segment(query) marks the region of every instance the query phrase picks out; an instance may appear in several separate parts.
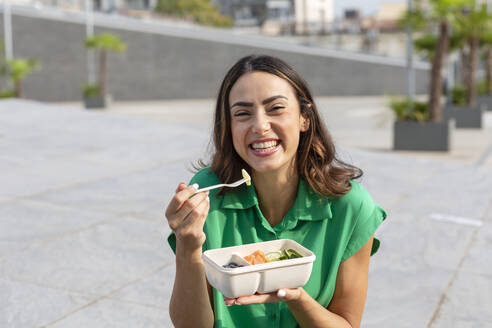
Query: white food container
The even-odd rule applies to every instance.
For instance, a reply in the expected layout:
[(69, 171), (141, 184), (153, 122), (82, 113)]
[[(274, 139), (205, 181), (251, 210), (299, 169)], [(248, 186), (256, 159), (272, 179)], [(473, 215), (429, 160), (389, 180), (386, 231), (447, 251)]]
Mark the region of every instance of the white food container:
[[(218, 290), (225, 296), (231, 298), (255, 294), (256, 292), (263, 293), (273, 292), (281, 288), (292, 288), (301, 287), (305, 285), (309, 279), (315, 257), (314, 253), (304, 247), (295, 241), (287, 239), (276, 240), (210, 250), (205, 251), (202, 256), (204, 263), (206, 276), (210, 284)], [(252, 265), (242, 258), (258, 250), (266, 253), (289, 249), (293, 249), (304, 257)], [(225, 268), (222, 266), (234, 261), (239, 264), (248, 264), (247, 266), (236, 268)]]

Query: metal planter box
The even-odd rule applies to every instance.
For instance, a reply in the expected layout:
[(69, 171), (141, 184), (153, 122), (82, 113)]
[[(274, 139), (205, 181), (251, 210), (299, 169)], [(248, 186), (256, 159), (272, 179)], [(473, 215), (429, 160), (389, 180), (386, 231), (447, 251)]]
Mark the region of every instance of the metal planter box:
[(492, 111), (492, 95), (484, 95), (482, 96), (478, 96), (476, 100), (477, 106), (479, 108), (483, 110), (485, 110)]
[(477, 106), (473, 108), (466, 107), (462, 106), (452, 105), (447, 105), (443, 110), (443, 120), (455, 119), (456, 123), (456, 128), (482, 128), (482, 122), (483, 110)]
[(396, 150), (432, 151), (449, 151), (451, 146), (451, 135), (454, 128), (454, 120), (448, 120), (450, 121), (436, 122), (399, 121), (395, 121), (394, 126), (394, 138), (393, 149)]
[(103, 109), (109, 107), (111, 103), (112, 99), (111, 95), (105, 95), (105, 96), (85, 97), (84, 98), (84, 102), (85, 108), (90, 109)]

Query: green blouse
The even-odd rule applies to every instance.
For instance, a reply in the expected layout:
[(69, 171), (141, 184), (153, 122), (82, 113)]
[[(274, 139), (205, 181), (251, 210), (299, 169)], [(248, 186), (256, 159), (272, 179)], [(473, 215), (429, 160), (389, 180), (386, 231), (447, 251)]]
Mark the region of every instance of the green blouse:
[[(278, 239), (292, 239), (314, 252), (316, 257), (310, 278), (304, 288), (314, 299), (324, 307), (328, 307), (334, 292), (339, 264), (349, 258), (365, 245), (387, 215), (372, 199), (368, 192), (357, 182), (351, 181), (352, 188), (348, 193), (338, 198), (323, 197), (314, 192), (304, 180), (300, 178), (297, 196), (294, 204), (279, 225), (271, 227), (261, 212), (254, 186), (243, 185), (222, 195), (217, 196), (217, 189), (210, 192), (210, 210), (204, 226), (206, 241), (203, 246), (203, 250), (219, 248)], [(215, 327), (283, 327), (299, 327), (285, 302), (255, 305), (225, 306), (222, 294), (213, 288)], [(207, 168), (203, 168), (193, 177), (190, 184), (197, 183), (201, 188), (220, 183), (216, 175)], [(170, 245), (175, 253), (176, 244), (175, 236), (171, 233), (168, 239)], [(380, 242), (374, 237), (371, 256), (378, 250)]]

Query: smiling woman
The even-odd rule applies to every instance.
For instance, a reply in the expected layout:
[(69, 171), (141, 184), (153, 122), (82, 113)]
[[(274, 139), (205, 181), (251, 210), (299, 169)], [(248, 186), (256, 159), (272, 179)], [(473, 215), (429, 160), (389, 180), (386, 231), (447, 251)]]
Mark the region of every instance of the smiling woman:
[(282, 172), (286, 170), (294, 170), (295, 155), (299, 142), (300, 132), (306, 132), (308, 125), (308, 118), (301, 115), (296, 95), (288, 82), (281, 78), (266, 72), (251, 72), (240, 77), (231, 89), (228, 102), (233, 104), (230, 109), (231, 115), (231, 128), (233, 145), (238, 155), (251, 167), (253, 174), (253, 180), (260, 180), (255, 175), (277, 171), (282, 176), (292, 175), (292, 172)]
[[(204, 166), (193, 178), (191, 183), (205, 186), (236, 181), (241, 178), (241, 168), (251, 172), (253, 187), (242, 186), (238, 188), (211, 191), (210, 195), (199, 193), (191, 198), (198, 186), (180, 183), (166, 211), (166, 216), (173, 232), (168, 240), (176, 255), (176, 277), (170, 305), (170, 315), (175, 326), (214, 327), (358, 327), (361, 321), (367, 289), (369, 260), (379, 247), (379, 241), (372, 236), (387, 214), (372, 199), (366, 190), (354, 180), (363, 175), (361, 170), (338, 159), (332, 141), (321, 120), (307, 83), (288, 65), (278, 58), (267, 56), (249, 56), (241, 59), (229, 70), (222, 83), (216, 105), (213, 139), (215, 148), (210, 166)], [(304, 287), (291, 289), (284, 288), (274, 293), (258, 294), (231, 299), (226, 298), (210, 286), (205, 277), (201, 255), (205, 250), (265, 241), (291, 238), (316, 254), (316, 258), (310, 279)]]

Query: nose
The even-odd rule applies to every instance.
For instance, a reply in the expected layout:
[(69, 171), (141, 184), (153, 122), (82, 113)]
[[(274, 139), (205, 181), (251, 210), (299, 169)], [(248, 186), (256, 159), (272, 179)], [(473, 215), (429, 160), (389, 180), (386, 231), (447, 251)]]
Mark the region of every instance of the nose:
[(267, 116), (262, 112), (264, 111), (258, 111), (258, 112), (255, 116), (253, 121), (252, 132), (259, 135), (262, 135), (269, 131), (271, 127), (270, 122)]

